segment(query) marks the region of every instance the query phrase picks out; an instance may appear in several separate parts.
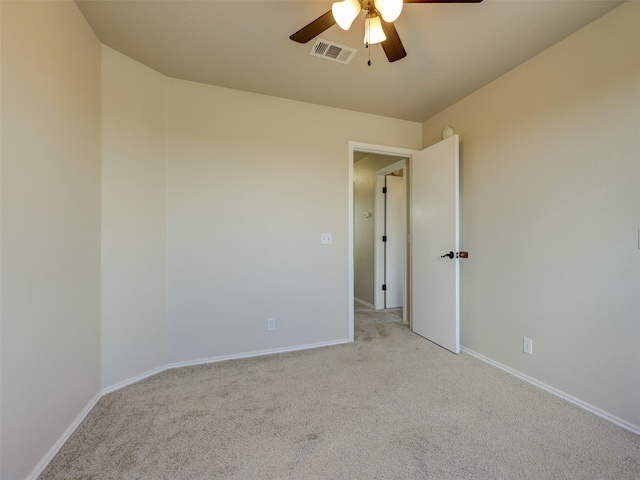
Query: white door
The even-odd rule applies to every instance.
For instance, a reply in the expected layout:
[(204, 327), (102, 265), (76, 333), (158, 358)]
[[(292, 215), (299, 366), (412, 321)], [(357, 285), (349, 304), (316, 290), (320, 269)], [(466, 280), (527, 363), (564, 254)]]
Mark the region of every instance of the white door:
[(459, 245), (459, 135), (454, 135), (412, 156), (411, 172), (411, 307), (412, 329), (416, 333), (455, 353), (459, 353), (459, 260), (457, 256)]
[(403, 307), (404, 302), (405, 256), (405, 203), (404, 178), (387, 174), (386, 178), (385, 215), (385, 235), (387, 240), (385, 244), (385, 308), (392, 308)]

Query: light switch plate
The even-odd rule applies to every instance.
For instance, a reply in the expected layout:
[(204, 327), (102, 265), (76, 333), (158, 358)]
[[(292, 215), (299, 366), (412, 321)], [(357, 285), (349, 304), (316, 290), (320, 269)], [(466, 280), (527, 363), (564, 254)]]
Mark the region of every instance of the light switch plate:
[(321, 244), (332, 244), (332, 234), (330, 233), (322, 233), (321, 236)]

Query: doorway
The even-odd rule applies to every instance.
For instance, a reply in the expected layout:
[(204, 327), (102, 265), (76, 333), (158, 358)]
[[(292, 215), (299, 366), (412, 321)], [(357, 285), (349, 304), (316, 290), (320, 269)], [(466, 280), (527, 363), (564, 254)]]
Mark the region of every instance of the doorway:
[[(458, 135), (452, 135), (419, 152), (350, 142), (349, 147), (349, 311), (349, 332), (350, 342), (354, 340), (354, 192), (353, 161), (355, 152), (364, 151), (401, 156), (410, 158), (408, 170), (411, 181), (407, 182), (410, 201), (406, 202), (409, 219), (406, 243), (415, 248), (409, 248), (407, 254), (406, 271), (408, 275), (404, 320), (414, 332), (455, 353), (459, 353), (460, 315), (459, 260), (468, 257), (468, 253), (459, 251), (459, 197), (460, 141)], [(416, 296), (412, 295), (413, 288), (422, 292)]]
[[(370, 227), (373, 231), (373, 224), (375, 208), (367, 209), (360, 208), (356, 213), (355, 206), (356, 200), (355, 195), (354, 162), (361, 159), (365, 156), (370, 154), (396, 158), (387, 159), (386, 166), (404, 160), (404, 178), (408, 177), (409, 166), (407, 160), (416, 150), (407, 149), (354, 142), (349, 142), (349, 254), (349, 340), (354, 341), (354, 308), (356, 284), (355, 275), (356, 252), (355, 247), (355, 221), (361, 222), (365, 219), (369, 220)], [(404, 303), (403, 314), (405, 323), (410, 323), (410, 314), (408, 293), (410, 289), (404, 288)], [(369, 303), (373, 308), (375, 301), (373, 286), (375, 278), (371, 271), (372, 284), (370, 302), (365, 300), (365, 304)], [(405, 257), (404, 274), (406, 280), (409, 276), (408, 261), (408, 249), (406, 249)], [(375, 169), (372, 173), (382, 170), (385, 166), (381, 166)], [(362, 285), (359, 284), (359, 294), (362, 295), (361, 290)], [(371, 260), (371, 267), (373, 271), (374, 262)], [(407, 214), (409, 206), (405, 203)], [(374, 184), (376, 176), (371, 179)], [(398, 171), (397, 167), (391, 171)], [(371, 214), (370, 218), (364, 214)], [(363, 268), (361, 263), (358, 268)], [(358, 255), (364, 252), (359, 251)]]

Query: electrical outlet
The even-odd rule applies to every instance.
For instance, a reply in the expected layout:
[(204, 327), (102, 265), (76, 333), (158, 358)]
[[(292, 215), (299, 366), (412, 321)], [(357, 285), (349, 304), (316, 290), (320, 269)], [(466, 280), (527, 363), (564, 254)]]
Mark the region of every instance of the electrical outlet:
[(533, 343), (532, 339), (525, 337), (523, 339), (523, 349), (524, 353), (531, 355), (533, 354)]
[(267, 321), (267, 331), (275, 331), (276, 329), (276, 319), (274, 318), (268, 318)]
[(321, 236), (321, 244), (328, 245), (328, 244), (332, 244), (332, 233), (322, 233)]

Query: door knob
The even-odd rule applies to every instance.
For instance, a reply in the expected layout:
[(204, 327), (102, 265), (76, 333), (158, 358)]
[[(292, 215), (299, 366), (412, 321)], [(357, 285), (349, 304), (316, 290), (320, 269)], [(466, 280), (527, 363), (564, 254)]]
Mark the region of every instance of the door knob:
[(454, 253), (455, 252), (451, 251), (450, 252), (446, 254), (441, 256), (441, 258), (449, 257), (451, 259), (455, 258), (454, 257)]

